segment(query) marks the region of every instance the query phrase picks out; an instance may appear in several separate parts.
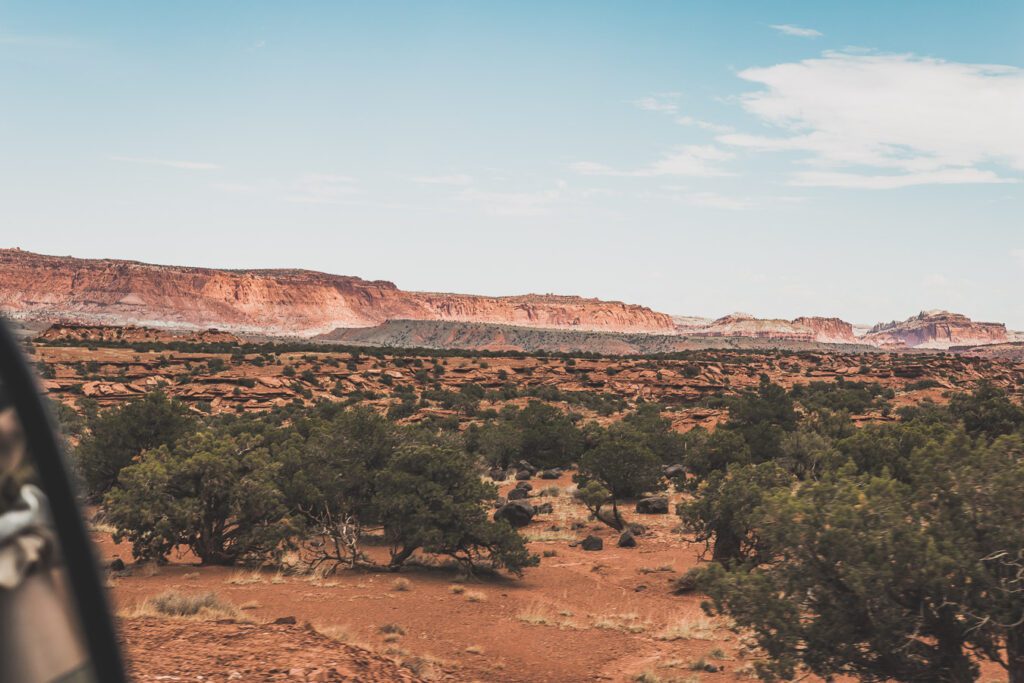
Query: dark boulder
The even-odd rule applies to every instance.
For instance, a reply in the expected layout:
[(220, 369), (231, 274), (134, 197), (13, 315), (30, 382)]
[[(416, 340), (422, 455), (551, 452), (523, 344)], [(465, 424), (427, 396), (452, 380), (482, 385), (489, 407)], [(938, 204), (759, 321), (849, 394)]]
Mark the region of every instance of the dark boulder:
[(553, 513), (553, 505), (549, 502), (545, 502), (535, 507), (536, 513), (539, 514), (549, 514)]
[(508, 492), (507, 497), (507, 501), (514, 501), (523, 500), (527, 498), (529, 494), (529, 490), (518, 488), (514, 488)]
[(640, 514), (668, 514), (669, 510), (669, 502), (667, 497), (661, 496), (651, 496), (653, 497), (644, 498), (638, 501), (636, 505), (636, 512)]
[(534, 487), (529, 482), (525, 481), (521, 481), (517, 483), (515, 488), (524, 490), (529, 491), (533, 490)]
[(507, 521), (512, 527), (517, 528), (523, 527), (528, 525), (532, 519), (535, 513), (533, 506), (527, 502), (519, 500), (510, 502), (498, 509), (494, 514), (495, 521), (503, 519)]
[(603, 550), (603, 540), (599, 537), (593, 535), (589, 535), (579, 544), (582, 549), (586, 551), (598, 551)]
[(664, 469), (664, 475), (670, 479), (676, 479), (685, 475), (685, 467), (680, 464), (675, 464), (669, 466)]
[(549, 480), (553, 480), (557, 479), (561, 476), (559, 471), (554, 470), (545, 470), (541, 471), (539, 475), (541, 479)]
[(507, 478), (507, 472), (504, 470), (499, 468), (495, 468), (490, 470), (489, 474), (490, 478), (494, 481), (505, 481)]
[(515, 476), (515, 480), (521, 481), (530, 479), (532, 475), (528, 470), (519, 470)]
[(622, 533), (619, 538), (617, 543), (618, 547), (627, 548), (632, 548), (637, 546), (637, 542), (634, 535), (628, 530)]

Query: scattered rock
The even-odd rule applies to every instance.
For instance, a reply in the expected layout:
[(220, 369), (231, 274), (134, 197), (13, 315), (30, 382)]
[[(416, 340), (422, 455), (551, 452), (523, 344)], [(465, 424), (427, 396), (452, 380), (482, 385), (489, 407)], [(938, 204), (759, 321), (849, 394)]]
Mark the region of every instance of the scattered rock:
[(526, 470), (521, 470), (516, 473), (515, 479), (519, 481), (527, 480), (531, 478), (531, 473)]
[(554, 480), (560, 478), (560, 472), (553, 470), (545, 470), (540, 472), (540, 478), (547, 480)]
[(286, 616), (275, 619), (272, 623), (275, 625), (296, 625), (297, 621), (295, 616)]
[(685, 467), (680, 464), (676, 464), (668, 466), (664, 470), (664, 475), (670, 479), (675, 479), (685, 475)]
[(125, 570), (126, 566), (124, 562), (121, 558), (114, 558), (108, 565), (108, 569), (113, 572), (120, 572)]
[(661, 496), (653, 496), (639, 500), (636, 505), (636, 512), (640, 514), (668, 514), (669, 510), (669, 502), (667, 497)]
[(647, 534), (647, 529), (644, 525), (637, 523), (629, 523), (627, 526), (628, 531), (632, 533), (635, 536), (643, 536)]
[(537, 514), (549, 514), (553, 513), (553, 506), (551, 502), (546, 502), (534, 507)]
[(515, 488), (524, 490), (529, 491), (533, 490), (533, 485), (526, 481), (519, 481)]
[(523, 500), (527, 498), (529, 494), (528, 490), (520, 488), (514, 488), (508, 492), (507, 497), (507, 501), (512, 501)]
[(508, 475), (506, 471), (499, 468), (495, 468), (490, 470), (489, 474), (490, 478), (494, 481), (505, 481)]
[(535, 513), (533, 506), (527, 502), (519, 500), (509, 502), (494, 513), (494, 520), (505, 519), (513, 528), (520, 528), (528, 525), (532, 519)]
[(699, 580), (705, 570), (700, 567), (693, 567), (680, 577), (673, 581), (673, 592), (678, 595), (691, 593), (697, 590)]
[(593, 535), (589, 535), (579, 544), (582, 549), (586, 551), (598, 551), (603, 550), (603, 540), (599, 537)]
[(617, 543), (618, 547), (627, 548), (632, 548), (637, 546), (637, 542), (633, 534), (629, 530), (625, 530), (620, 536)]

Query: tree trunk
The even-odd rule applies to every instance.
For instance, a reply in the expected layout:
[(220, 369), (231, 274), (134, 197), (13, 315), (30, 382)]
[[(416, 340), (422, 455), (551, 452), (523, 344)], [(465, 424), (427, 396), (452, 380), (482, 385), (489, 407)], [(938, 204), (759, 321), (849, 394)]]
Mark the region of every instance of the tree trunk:
[(392, 571), (398, 571), (407, 559), (415, 552), (416, 548), (414, 547), (404, 547), (398, 551), (392, 551), (389, 567)]
[(936, 626), (936, 644), (939, 654), (937, 664), (942, 677), (938, 679), (947, 683), (972, 683), (978, 679), (978, 666), (964, 650), (964, 634), (961, 626), (956, 620), (954, 609), (950, 606), (940, 608), (938, 622)]
[(1009, 678), (1009, 683), (1024, 683), (1024, 625), (1018, 625), (1007, 630), (1006, 643), (1007, 667)]
[(740, 537), (730, 529), (718, 529), (715, 533), (715, 539), (712, 554), (712, 561), (717, 562), (727, 567), (740, 559), (741, 541)]

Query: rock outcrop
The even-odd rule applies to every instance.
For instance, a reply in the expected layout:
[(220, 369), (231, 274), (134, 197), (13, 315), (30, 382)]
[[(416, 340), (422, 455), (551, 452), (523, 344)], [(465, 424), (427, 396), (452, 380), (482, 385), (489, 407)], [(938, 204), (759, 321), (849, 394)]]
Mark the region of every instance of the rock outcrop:
[(875, 325), (861, 340), (879, 347), (904, 347), (946, 349), (952, 346), (973, 346), (1003, 343), (1009, 339), (1006, 327), (1003, 323), (976, 322), (963, 315), (942, 311), (926, 311), (903, 321), (896, 321)]
[(857, 343), (853, 333), (852, 325), (837, 318), (801, 317), (791, 321), (779, 319), (761, 319), (737, 312), (714, 321), (702, 328), (696, 327), (686, 330), (686, 334), (702, 337), (741, 337), (799, 342), (838, 343)]
[(141, 325), (151, 327), (194, 329), (216, 328), (235, 333), (310, 336), (341, 328), (373, 327), (389, 320), (429, 320), (492, 323), (541, 328), (640, 333), (673, 333), (674, 327), (671, 317), (642, 306), (570, 296), (536, 295), (497, 297), (400, 291), (393, 283), (303, 270), (226, 270), (154, 265), (122, 260), (91, 260), (41, 255), (14, 249), (0, 251), (0, 310), (13, 318), (63, 321), (107, 325)]

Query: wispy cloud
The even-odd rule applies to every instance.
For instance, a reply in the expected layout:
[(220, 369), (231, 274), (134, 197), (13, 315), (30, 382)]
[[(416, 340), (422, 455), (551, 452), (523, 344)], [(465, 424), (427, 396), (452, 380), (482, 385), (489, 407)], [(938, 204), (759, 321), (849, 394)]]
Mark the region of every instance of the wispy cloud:
[(632, 102), (637, 108), (648, 111), (667, 113), (674, 113), (678, 111), (678, 106), (677, 101), (679, 98), (679, 93), (666, 93), (658, 95), (644, 97)]
[(673, 116), (675, 122), (681, 125), (694, 126), (706, 130), (721, 133), (733, 131), (731, 127), (699, 119), (689, 115), (681, 114), (679, 101), (682, 94), (675, 92), (667, 92), (644, 97), (630, 102), (641, 110), (659, 113)]
[(870, 175), (854, 173), (809, 171), (795, 173), (788, 184), (796, 186), (811, 187), (828, 187), (866, 189), (893, 189), (921, 185), (961, 184), (978, 183), (1014, 183), (1019, 181), (1014, 179), (1001, 177), (992, 171), (970, 168), (950, 168), (940, 170), (909, 173)]
[(412, 178), (413, 182), (420, 184), (458, 186), (467, 186), (473, 184), (473, 177), (463, 174), (451, 174), (449, 175), (425, 176), (420, 176)]
[(733, 174), (719, 167), (719, 163), (733, 158), (734, 154), (712, 145), (688, 145), (674, 148), (661, 159), (641, 168), (628, 170), (617, 169), (606, 164), (589, 161), (582, 161), (571, 164), (570, 168), (576, 172), (585, 175), (630, 177), (685, 176), (705, 177), (728, 176)]
[[(761, 151), (794, 151), (807, 153), (805, 163), (831, 170), (796, 173), (791, 184), (882, 189), (928, 184), (1015, 182), (1004, 171), (1024, 171), (1024, 129), (1018, 119), (1024, 104), (1024, 70), (1008, 66), (958, 63), (906, 54), (900, 55), (826, 52), (819, 58), (741, 71), (739, 77), (766, 88), (741, 97), (742, 106), (765, 123), (779, 128), (781, 135), (724, 134), (717, 138), (719, 143)], [(1002, 165), (1004, 173), (991, 169)]]
[(677, 124), (691, 126), (695, 126), (704, 130), (720, 133), (732, 132), (734, 129), (730, 126), (711, 122), (687, 116), (680, 116), (675, 119)]
[(802, 27), (790, 24), (777, 24), (769, 26), (782, 34), (792, 36), (810, 38), (821, 37), (823, 34), (819, 31), (814, 29)]
[(1016, 249), (1012, 249), (1010, 252), (1011, 257), (1022, 267), (1024, 267), (1024, 248), (1018, 248)]
[(150, 158), (143, 158), (119, 156), (112, 156), (108, 158), (112, 161), (139, 164), (153, 165), (186, 170), (216, 170), (222, 167), (218, 164), (204, 162)]

